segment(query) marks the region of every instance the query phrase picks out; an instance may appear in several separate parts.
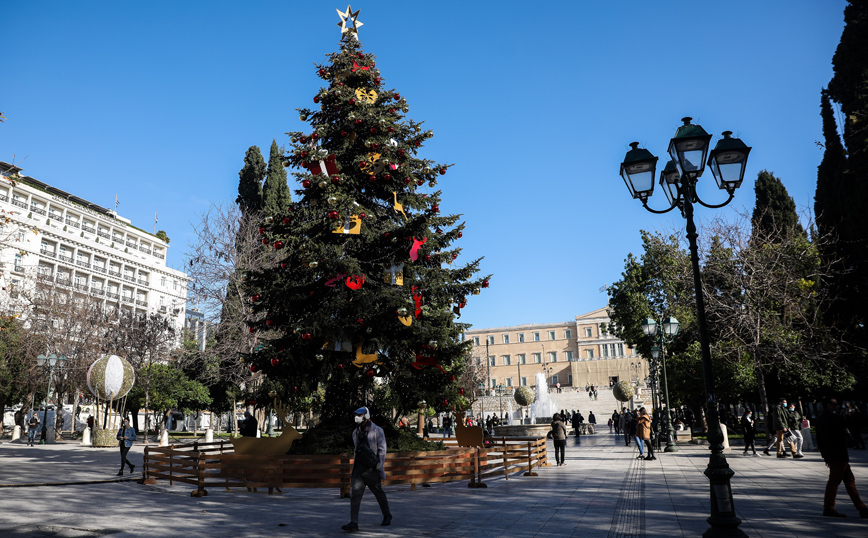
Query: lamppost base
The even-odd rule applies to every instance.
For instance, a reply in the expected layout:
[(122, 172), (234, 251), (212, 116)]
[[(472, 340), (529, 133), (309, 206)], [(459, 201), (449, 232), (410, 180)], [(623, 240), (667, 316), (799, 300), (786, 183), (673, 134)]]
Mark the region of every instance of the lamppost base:
[(675, 453), (679, 452), (679, 450), (677, 446), (673, 443), (667, 443), (666, 448), (665, 446), (664, 452), (671, 453)]

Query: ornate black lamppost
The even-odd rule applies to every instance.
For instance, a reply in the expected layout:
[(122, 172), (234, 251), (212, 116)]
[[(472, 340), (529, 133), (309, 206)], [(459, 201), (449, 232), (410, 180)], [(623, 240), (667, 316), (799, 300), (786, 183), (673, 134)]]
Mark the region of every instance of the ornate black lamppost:
[[(731, 131), (726, 131), (708, 157), (711, 136), (701, 126), (690, 124), (692, 118), (686, 117), (669, 144), (668, 152), (671, 158), (660, 175), (659, 182), (671, 205), (663, 211), (651, 209), (646, 203), (653, 192), (658, 158), (645, 149), (638, 148), (638, 142), (633, 142), (620, 168), (621, 176), (634, 199), (639, 199), (646, 210), (658, 214), (667, 213), (677, 207), (687, 222), (686, 229), (690, 247), (705, 386), (707, 395), (708, 438), (711, 450), (709, 463), (704, 473), (710, 480), (710, 528), (702, 535), (706, 537), (727, 536), (747, 536), (738, 527), (741, 522), (736, 516), (730, 482), (734, 473), (730, 468), (723, 453), (723, 435), (720, 425), (715, 390), (715, 380), (711, 359), (697, 245), (697, 232), (694, 220), (693, 204), (697, 203), (709, 208), (721, 208), (733, 199), (735, 190), (741, 185), (750, 149), (740, 139), (731, 137)], [(696, 185), (707, 163), (711, 169), (718, 187), (730, 195), (724, 203), (714, 205), (705, 203), (697, 196)]]
[[(36, 358), (37, 362), (37, 365), (41, 367), (47, 363), (49, 367), (48, 386), (44, 408), (43, 423), (41, 434), (40, 444), (46, 444), (47, 440), (48, 406), (50, 394), (53, 370), (56, 365), (61, 366), (66, 359), (66, 356), (58, 356), (54, 354), (47, 356), (41, 354)], [(58, 412), (62, 413), (62, 404), (58, 403), (59, 411), (56, 406), (56, 413)]]
[[(656, 344), (651, 350), (652, 357), (655, 361), (659, 360), (662, 365), (663, 371), (664, 393), (666, 409), (664, 416), (664, 424), (667, 437), (667, 444), (664, 452), (679, 452), (675, 440), (675, 435), (674, 428), (672, 424), (671, 409), (668, 392), (668, 381), (665, 356), (665, 344), (673, 339), (678, 333), (680, 329), (680, 324), (676, 318), (672, 317), (668, 317), (659, 324), (654, 320), (648, 317), (642, 324), (642, 328), (645, 335), (656, 339)], [(662, 330), (658, 329), (662, 324)]]

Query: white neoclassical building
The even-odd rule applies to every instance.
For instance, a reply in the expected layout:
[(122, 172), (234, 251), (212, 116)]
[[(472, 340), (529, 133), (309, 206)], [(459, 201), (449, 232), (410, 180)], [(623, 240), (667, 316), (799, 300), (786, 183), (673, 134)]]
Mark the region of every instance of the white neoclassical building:
[(166, 266), (167, 243), (152, 234), (133, 226), (131, 222), (114, 212), (21, 173), (22, 169), (0, 160), (0, 255), (0, 281), (4, 295), (1, 307), (14, 314), (18, 293), (34, 283), (34, 275), (52, 279), (55, 284), (110, 301), (135, 312), (160, 312), (172, 320), (179, 335), (184, 327), (188, 277), (182, 272)]

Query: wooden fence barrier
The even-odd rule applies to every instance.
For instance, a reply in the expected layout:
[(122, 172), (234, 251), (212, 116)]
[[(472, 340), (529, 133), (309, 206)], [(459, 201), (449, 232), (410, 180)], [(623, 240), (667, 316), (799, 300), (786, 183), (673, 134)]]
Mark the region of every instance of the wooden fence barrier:
[[(350, 494), (353, 454), (321, 455), (237, 455), (229, 442), (222, 440), (211, 443), (198, 443), (145, 448), (142, 484), (155, 484), (158, 480), (192, 485), (196, 487), (191, 496), (207, 496), (207, 488), (246, 488), (252, 490), (267, 488), (269, 494), (286, 487), (319, 488), (338, 488), (342, 497)], [(412, 490), (419, 484), (469, 480), (471, 486), (478, 487), (482, 479), (502, 475), (508, 480), (511, 474), (523, 471), (531, 474), (533, 468), (547, 465), (545, 438), (527, 437), (486, 437), (487, 445), (480, 449), (456, 446), (456, 439), (444, 439), (447, 449), (438, 451), (395, 453), (387, 454), (384, 485), (410, 484)]]

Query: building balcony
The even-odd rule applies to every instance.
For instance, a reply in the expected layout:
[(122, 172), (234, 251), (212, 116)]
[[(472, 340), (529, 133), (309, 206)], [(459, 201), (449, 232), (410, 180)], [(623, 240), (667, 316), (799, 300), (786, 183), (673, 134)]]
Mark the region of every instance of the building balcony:
[(59, 285), (65, 286), (69, 286), (71, 283), (70, 279), (67, 277), (63, 277), (59, 275), (55, 278), (55, 282)]
[(31, 203), (30, 210), (33, 212), (43, 216), (47, 215), (47, 211)]
[(76, 228), (80, 228), (80, 226), (81, 226), (79, 222), (75, 220), (70, 218), (66, 218), (65, 223)]
[(123, 278), (126, 281), (133, 283), (135, 283), (136, 280), (135, 277), (134, 277), (130, 275), (124, 275)]
[(14, 264), (13, 271), (18, 272), (23, 272), (23, 265), (19, 263), (15, 263), (17, 264)]
[(91, 233), (91, 234), (96, 233), (96, 229), (85, 224), (81, 226), (84, 232)]
[(6, 195), (4, 195), (0, 194), (0, 201), (7, 202), (9, 201), (9, 197)]
[(149, 284), (148, 280), (146, 279), (139, 278), (136, 282), (140, 285), (148, 286)]
[(159, 259), (165, 259), (165, 256), (163, 254), (155, 253), (154, 252), (154, 256), (158, 258)]
[(104, 294), (104, 290), (101, 288), (92, 287), (91, 290), (91, 294), (95, 295), (100, 296)]
[(133, 297), (123, 296), (122, 299), (123, 302), (128, 303), (133, 303), (134, 301)]
[(93, 265), (92, 269), (97, 272), (104, 274), (107, 272), (105, 268), (100, 266), (94, 265)]
[(123, 275), (118, 271), (114, 271), (110, 269), (109, 268), (108, 273), (111, 276), (117, 277), (121, 277)]
[(79, 261), (76, 262), (76, 266), (81, 267), (86, 269), (90, 269), (90, 263), (87, 263), (89, 262), (79, 260)]
[(13, 197), (12, 204), (21, 208), (26, 209), (28, 207), (26, 202), (19, 199), (14, 199)]
[(100, 237), (102, 237), (106, 239), (110, 239), (111, 238), (109, 234), (107, 232), (99, 231), (98, 230), (97, 235)]
[(126, 243), (125, 243), (127, 247), (137, 248), (137, 246), (136, 242), (132, 241), (126, 241)]
[(145, 253), (149, 255), (152, 254), (152, 250), (143, 246), (140, 246), (139, 249), (140, 251)]
[(48, 214), (49, 218), (55, 220), (62, 221), (63, 217), (62, 213), (52, 212), (54, 211), (49, 211)]
[(88, 287), (86, 283), (75, 283), (73, 286), (74, 288), (79, 290), (86, 291), (88, 290)]
[(114, 299), (118, 299), (119, 297), (120, 296), (116, 293), (110, 292), (106, 292), (105, 294), (107, 298)]
[(146, 307), (147, 305), (147, 301), (146, 301), (138, 299), (135, 302), (136, 305)]
[(70, 256), (66, 256), (62, 254), (58, 256), (58, 259), (63, 262), (70, 264), (74, 264), (74, 259)]
[(40, 253), (41, 255), (53, 258), (56, 258), (56, 253), (52, 250), (45, 248), (41, 248)]
[(123, 237), (119, 236), (113, 236), (112, 239), (113, 242), (123, 245), (124, 241)]

